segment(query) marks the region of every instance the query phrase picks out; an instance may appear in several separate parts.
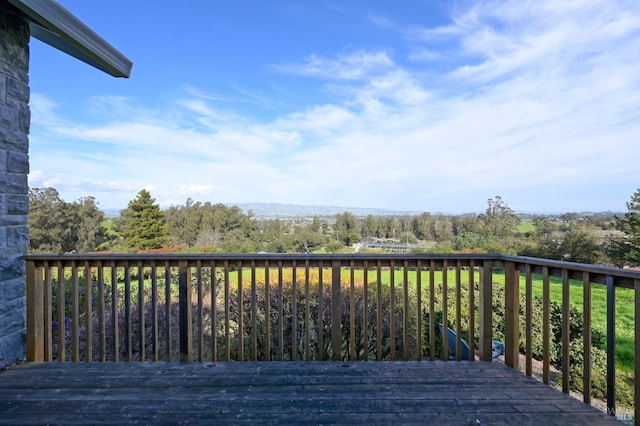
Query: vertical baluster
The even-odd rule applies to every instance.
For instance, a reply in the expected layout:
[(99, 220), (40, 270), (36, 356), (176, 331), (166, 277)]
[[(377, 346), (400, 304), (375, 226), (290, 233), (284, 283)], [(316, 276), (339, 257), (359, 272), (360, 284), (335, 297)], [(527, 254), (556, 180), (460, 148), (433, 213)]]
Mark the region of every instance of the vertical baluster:
[(369, 305), (368, 294), (368, 275), (369, 263), (365, 259), (363, 269), (363, 314), (362, 312), (363, 320), (363, 336), (362, 340), (364, 361), (369, 361), (369, 356), (368, 321), (369, 321), (368, 314)]
[(356, 325), (355, 320), (355, 277), (354, 262), (352, 259), (350, 262), (350, 291), (349, 298), (350, 302), (349, 317), (350, 318), (349, 325), (349, 347), (350, 351), (349, 356), (352, 361), (356, 360), (356, 340), (355, 329)]
[(493, 265), (493, 261), (484, 259), (479, 286), (479, 338), (480, 360), (485, 361), (491, 361), (492, 357), (492, 339), (493, 335), (492, 326), (492, 307)]
[(270, 327), (271, 323), (270, 312), (270, 302), (271, 304), (270, 295), (270, 269), (269, 262), (268, 259), (265, 263), (265, 281), (264, 285), (265, 285), (264, 291), (265, 297), (265, 361), (271, 361), (271, 338)]
[[(583, 272), (583, 355), (584, 359), (583, 370), (583, 401), (587, 404), (591, 404), (591, 346), (592, 348), (591, 329), (591, 285), (590, 274), (587, 272)], [(636, 355), (635, 359), (636, 361), (640, 360), (640, 356)], [(636, 350), (635, 354), (640, 354), (640, 351)]]
[(403, 360), (409, 360), (409, 342), (410, 338), (409, 333), (409, 321), (410, 317), (409, 306), (409, 296), (408, 289), (409, 291), (408, 268), (408, 261), (404, 259), (403, 270), (403, 331), (402, 335), (403, 347)]
[(125, 261), (125, 295), (124, 293), (125, 301), (125, 339), (126, 361), (132, 361), (132, 329), (131, 306), (131, 275), (130, 270), (129, 263)]
[(278, 347), (278, 360), (284, 360), (284, 313), (283, 308), (284, 304), (283, 297), (284, 299), (283, 290), (283, 267), (282, 260), (278, 260), (277, 266), (278, 274), (278, 319), (277, 323), (278, 327), (277, 331)]
[(435, 261), (431, 259), (430, 263), (429, 280), (429, 344), (430, 360), (435, 360), (435, 337), (436, 333), (435, 314)]
[(382, 360), (383, 352), (382, 353), (383, 348), (382, 341), (383, 337), (382, 332), (382, 271), (381, 260), (377, 260), (377, 292), (376, 321), (376, 342), (377, 346), (376, 359), (378, 361)]
[(110, 265), (111, 279), (111, 314), (112, 320), (113, 352), (113, 361), (118, 362), (119, 360), (119, 310), (118, 306), (119, 302), (118, 292), (117, 265), (115, 261), (111, 261)]
[(342, 345), (341, 322), (341, 262), (338, 260), (332, 260), (331, 289), (331, 323), (330, 327), (331, 333), (331, 348), (332, 346), (331, 360), (337, 361), (342, 359), (341, 347)]
[(298, 301), (297, 288), (297, 268), (296, 261), (293, 259), (292, 264), (292, 330), (291, 358), (294, 362), (298, 360), (298, 312), (297, 305)]
[(171, 267), (169, 261), (165, 261), (164, 265), (165, 285), (165, 323), (166, 361), (172, 361), (172, 311), (171, 306), (172, 302), (171, 281)]
[(449, 354), (447, 340), (448, 326), (449, 328), (448, 319), (448, 267), (447, 260), (444, 260), (442, 266), (442, 311), (443, 337), (443, 343), (442, 360), (449, 360)]
[(104, 266), (102, 261), (97, 261), (97, 298), (98, 320), (98, 335), (99, 340), (98, 345), (99, 355), (99, 359), (102, 363), (106, 361), (106, 342), (105, 309), (105, 294), (104, 271)]
[(526, 275), (526, 284), (525, 295), (526, 299), (525, 304), (526, 313), (525, 326), (526, 350), (526, 366), (525, 368), (527, 376), (532, 376), (532, 320), (533, 312), (532, 303), (533, 299), (532, 273), (531, 265), (527, 263), (525, 271)]
[(462, 360), (462, 343), (461, 334), (462, 333), (461, 324), (461, 261), (457, 260), (456, 264), (455, 275), (455, 303), (456, 339), (456, 360)]
[(567, 269), (563, 269), (562, 274), (562, 335), (562, 392), (569, 394), (570, 376), (570, 320), (569, 316), (570, 312), (570, 283)]
[(241, 261), (237, 261), (237, 287), (238, 309), (238, 339), (239, 361), (245, 361), (244, 348), (244, 308), (243, 285), (243, 266)]
[(57, 264), (58, 286), (58, 323), (59, 327), (58, 334), (58, 360), (63, 363), (66, 359), (66, 314), (65, 309), (66, 305), (65, 294), (66, 286), (64, 274), (64, 268), (62, 262), (58, 260)]
[(186, 260), (179, 260), (178, 265), (179, 269), (178, 273), (179, 291), (179, 311), (180, 361), (187, 362), (192, 361), (192, 354), (193, 350), (192, 341), (193, 336), (192, 321), (192, 299), (191, 276), (191, 268)]
[(256, 263), (254, 259), (251, 262), (251, 331), (251, 336), (253, 359), (254, 361), (258, 361), (257, 331), (257, 303), (256, 280)]
[(52, 328), (52, 268), (48, 261), (44, 261), (44, 266), (44, 308), (43, 312), (44, 318), (44, 361), (48, 362), (52, 361), (52, 340), (53, 342)]
[(310, 326), (311, 318), (310, 307), (311, 303), (310, 298), (310, 274), (309, 261), (305, 260), (305, 321), (305, 351), (306, 355), (305, 358), (307, 361), (311, 360), (310, 349)]
[(231, 354), (230, 333), (230, 288), (229, 265), (228, 260), (224, 260), (224, 266), (224, 310), (225, 308), (224, 316), (225, 328), (224, 332), (225, 340), (225, 359), (227, 362), (230, 361)]
[(151, 264), (151, 328), (152, 350), (152, 357), (153, 361), (158, 361), (159, 359), (158, 325), (157, 298), (158, 300), (157, 277), (157, 270), (156, 261), (152, 259)]
[(469, 305), (468, 317), (469, 329), (469, 336), (468, 340), (469, 350), (469, 360), (474, 362), (476, 349), (475, 346), (475, 276), (475, 265), (472, 259), (469, 264), (469, 274), (468, 278), (469, 284), (469, 291), (468, 295)]
[(93, 318), (92, 305), (93, 301), (92, 276), (91, 269), (88, 261), (84, 261), (85, 285), (85, 324), (86, 330), (85, 337), (86, 341), (85, 352), (85, 361), (89, 362), (93, 360), (93, 343), (92, 339), (93, 335)]
[(71, 264), (72, 272), (72, 316), (71, 320), (72, 336), (72, 361), (75, 362), (79, 361), (79, 291), (78, 272), (76, 262), (72, 260)]
[(550, 367), (549, 363), (550, 351), (550, 293), (549, 274), (548, 267), (544, 265), (543, 270), (543, 381), (546, 385), (550, 383)]
[(615, 415), (616, 411), (615, 404), (615, 370), (615, 321), (616, 317), (615, 312), (616, 306), (615, 295), (616, 291), (612, 275), (605, 278), (605, 283), (607, 287), (607, 412), (612, 415)]
[(505, 262), (505, 352), (504, 356), (505, 364), (515, 369), (519, 369), (519, 300), (519, 270), (514, 262)]
[(211, 272), (211, 330), (212, 342), (212, 361), (217, 361), (218, 359), (217, 329), (217, 296), (217, 278), (216, 265), (215, 261), (211, 261), (211, 266), (210, 264)]
[(422, 338), (423, 326), (422, 303), (422, 268), (423, 268), (421, 260), (417, 260), (416, 271), (416, 360), (422, 360)]
[(139, 310), (138, 314), (139, 340), (138, 344), (140, 353), (139, 360), (141, 361), (145, 361), (146, 355), (146, 338), (145, 315), (145, 305), (144, 282), (144, 268), (141, 260), (139, 260), (137, 265), (138, 275), (138, 308)]
[(202, 261), (197, 259), (196, 266), (196, 277), (197, 281), (196, 286), (197, 296), (198, 314), (197, 318), (198, 338), (198, 361), (201, 362), (204, 360), (204, 340), (203, 317), (203, 311), (204, 305), (203, 301), (204, 293), (203, 288)]
[(322, 361), (324, 354), (324, 315), (323, 274), (323, 263), (321, 260), (319, 263), (319, 273), (318, 296), (318, 360)]
[(390, 268), (390, 301), (389, 299), (390, 307), (390, 358), (392, 361), (395, 360), (395, 352), (397, 344), (396, 337), (396, 320), (395, 297), (395, 262), (391, 259), (389, 270)]

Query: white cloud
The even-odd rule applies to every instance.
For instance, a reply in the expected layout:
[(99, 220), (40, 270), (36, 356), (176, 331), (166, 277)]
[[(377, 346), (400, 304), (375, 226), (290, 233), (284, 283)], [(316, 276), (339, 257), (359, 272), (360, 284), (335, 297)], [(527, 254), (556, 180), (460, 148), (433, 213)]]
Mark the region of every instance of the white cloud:
[(48, 126), (54, 126), (64, 124), (64, 120), (56, 114), (57, 104), (46, 95), (39, 93), (33, 93), (30, 95), (31, 123), (35, 125)]
[(53, 187), (60, 186), (60, 185), (62, 182), (62, 180), (58, 178), (50, 178), (52, 179), (47, 179), (43, 181), (42, 187)]
[(430, 62), (435, 61), (441, 59), (443, 55), (439, 52), (435, 50), (424, 48), (420, 48), (412, 51), (408, 56), (411, 61), (426, 61)]
[[(137, 107), (131, 99), (113, 98), (127, 115), (102, 115), (104, 124), (92, 125), (59, 120), (54, 104), (41, 97), (32, 107), (38, 119), (34, 127), (31, 184), (49, 182), (78, 196), (96, 195), (105, 207), (124, 207), (141, 187), (153, 188), (152, 195), (164, 205), (181, 204), (189, 197), (197, 201), (230, 202), (262, 201), (386, 207), (401, 210), (464, 211), (482, 209), (487, 198), (499, 194), (515, 209), (546, 211), (588, 208), (621, 209), (639, 181), (637, 136), (640, 132), (640, 61), (635, 53), (639, 50), (640, 12), (634, 4), (594, 2), (486, 2), (456, 13), (450, 25), (431, 29), (414, 29), (416, 43), (424, 43), (424, 57), (413, 57), (428, 62), (434, 38), (456, 41), (454, 70), (436, 75), (392, 61), (387, 51), (364, 51), (333, 57), (310, 56), (303, 64), (279, 66), (278, 71), (325, 79), (329, 101), (313, 103), (265, 120), (223, 108), (227, 100), (192, 87), (169, 110)], [(98, 148), (82, 155), (73, 144), (82, 144)], [(618, 190), (620, 205), (610, 205), (612, 188)], [(378, 17), (378, 25), (392, 25)]]
[(507, 1), (482, 3), (456, 16), (460, 45), (464, 53), (481, 59), (477, 62), (461, 67), (458, 71), (461, 76), (484, 81), (505, 76), (509, 73), (536, 73), (540, 71), (549, 71), (559, 73), (580, 73), (590, 66), (608, 58), (617, 51), (624, 51), (633, 46), (637, 47), (637, 35), (640, 24), (637, 6), (627, 10), (618, 7), (619, 3), (606, 1), (538, 2)]
[(334, 59), (325, 58), (315, 54), (309, 55), (302, 64), (287, 64), (274, 67), (277, 70), (281, 72), (328, 79), (349, 80), (357, 80), (365, 78), (372, 74), (380, 73), (393, 67), (394, 64), (386, 51), (370, 52), (361, 50), (345, 55), (339, 55)]
[(183, 195), (183, 198), (191, 198), (195, 197), (208, 196), (212, 195), (214, 191), (214, 185), (192, 184), (187, 185), (181, 185), (179, 190), (181, 195)]

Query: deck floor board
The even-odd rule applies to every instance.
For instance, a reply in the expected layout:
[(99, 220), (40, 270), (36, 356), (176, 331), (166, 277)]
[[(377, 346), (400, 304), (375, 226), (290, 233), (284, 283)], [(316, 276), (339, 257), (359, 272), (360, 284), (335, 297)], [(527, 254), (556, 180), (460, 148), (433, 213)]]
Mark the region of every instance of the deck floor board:
[(132, 423), (155, 424), (227, 424), (250, 423), (287, 424), (392, 424), (512, 425), (622, 424), (613, 417), (499, 363), (467, 362), (411, 362), (279, 362), (129, 363), (24, 363), (0, 372), (0, 424), (115, 424)]

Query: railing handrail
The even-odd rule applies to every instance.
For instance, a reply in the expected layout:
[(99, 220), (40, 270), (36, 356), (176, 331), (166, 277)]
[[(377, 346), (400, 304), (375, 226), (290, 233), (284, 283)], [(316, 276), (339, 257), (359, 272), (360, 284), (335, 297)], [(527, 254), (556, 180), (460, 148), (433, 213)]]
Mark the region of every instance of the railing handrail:
[(424, 254), (420, 253), (400, 254), (345, 253), (341, 254), (307, 254), (275, 253), (241, 254), (232, 254), (228, 253), (220, 254), (185, 254), (181, 253), (171, 254), (139, 253), (135, 254), (121, 253), (100, 253), (78, 254), (74, 253), (58, 254), (35, 253), (25, 255), (25, 259), (34, 261), (51, 260), (100, 260), (106, 258), (120, 260), (136, 260), (142, 258), (165, 260), (182, 260), (187, 259), (204, 260), (208, 259), (221, 260), (229, 260), (233, 259), (246, 260), (320, 260), (325, 262), (335, 260), (370, 260), (374, 259), (403, 260), (407, 258), (425, 260), (455, 260), (459, 259), (474, 260), (494, 260), (502, 257), (502, 255), (490, 254), (451, 254), (447, 253), (439, 254)]
[[(494, 255), (494, 260), (504, 261), (508, 261), (523, 265), (527, 264), (537, 266), (540, 270), (544, 267), (551, 268), (550, 273), (551, 276), (560, 276), (563, 274), (557, 271), (570, 270), (580, 274), (586, 272), (590, 274), (592, 282), (606, 284), (604, 277), (613, 277), (615, 287), (634, 288), (634, 280), (640, 279), (640, 270), (635, 270), (578, 263), (513, 255)], [(570, 276), (571, 279), (581, 279), (581, 277), (577, 278)], [(534, 272), (539, 272), (537, 268)]]
[[(605, 277), (612, 277), (615, 287), (634, 288), (634, 280), (640, 279), (640, 270), (634, 270), (571, 262), (512, 255), (496, 254), (434, 254), (430, 253), (426, 254), (357, 254), (283, 254), (273, 253), (251, 254), (155, 254), (151, 253), (129, 254), (118, 253), (110, 254), (38, 254), (24, 255), (25, 260), (32, 261), (38, 264), (43, 261), (80, 262), (97, 262), (107, 260), (120, 262), (146, 260), (169, 261), (173, 266), (184, 260), (191, 262), (204, 261), (266, 261), (301, 262), (308, 261), (314, 264), (321, 262), (329, 265), (334, 261), (339, 261), (345, 263), (352, 261), (360, 262), (376, 260), (387, 261), (396, 260), (415, 262), (419, 260), (423, 261), (490, 261), (497, 262), (496, 266), (500, 266), (501, 262), (513, 262), (519, 265), (530, 265), (535, 266), (534, 273), (541, 273), (543, 267), (547, 267), (551, 276), (562, 276), (562, 270), (569, 270), (573, 272), (576, 280), (582, 278), (578, 276), (584, 272), (591, 274), (592, 282), (605, 284)], [(574, 275), (569, 277), (574, 280)]]

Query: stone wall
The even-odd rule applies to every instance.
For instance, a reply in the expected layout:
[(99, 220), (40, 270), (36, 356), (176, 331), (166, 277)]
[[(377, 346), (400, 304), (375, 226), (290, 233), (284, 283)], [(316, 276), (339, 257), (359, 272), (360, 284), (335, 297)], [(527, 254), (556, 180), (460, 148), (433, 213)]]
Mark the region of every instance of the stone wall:
[(30, 122), (28, 74), (29, 50), (29, 27), (20, 12), (4, 0), (0, 0), (0, 368), (24, 359), (26, 327), (25, 313), (26, 307), (25, 294), (26, 272), (23, 257), (26, 253), (29, 240), (28, 223), (28, 188), (27, 175), (29, 170), (28, 155), (28, 135)]

